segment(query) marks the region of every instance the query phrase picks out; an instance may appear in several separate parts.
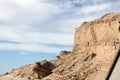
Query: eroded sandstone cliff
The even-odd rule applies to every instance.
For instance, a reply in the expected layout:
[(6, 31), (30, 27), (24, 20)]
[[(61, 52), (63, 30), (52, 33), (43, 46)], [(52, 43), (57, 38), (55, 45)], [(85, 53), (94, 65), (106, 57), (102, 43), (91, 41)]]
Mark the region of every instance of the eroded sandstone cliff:
[(55, 80), (105, 80), (115, 59), (117, 54), (120, 49), (120, 29), (119, 31), (120, 25), (119, 23), (120, 19), (120, 13), (110, 13), (105, 15), (100, 18), (93, 21), (88, 22), (84, 22), (81, 26), (76, 29), (74, 41), (74, 46), (73, 51), (69, 54), (63, 59), (63, 63), (59, 64), (61, 65), (59, 66), (54, 69), (52, 74), (47, 77), (46, 77), (42, 80), (48, 80), (46, 79)]
[[(28, 66), (22, 67), (19, 69), (14, 70), (9, 74), (5, 76), (22, 77), (29, 80), (36, 80), (41, 78), (41, 80), (106, 80), (106, 78), (115, 59), (120, 49), (120, 22), (119, 24), (120, 18), (120, 13), (110, 13), (105, 15), (100, 18), (93, 21), (88, 22), (84, 22), (80, 27), (76, 28), (74, 40), (74, 47), (72, 51), (61, 51), (60, 55), (56, 57), (59, 59), (51, 61), (46, 61), (35, 64), (30, 65)], [(41, 74), (44, 73), (45, 75)], [(26, 69), (26, 73), (25, 71)]]

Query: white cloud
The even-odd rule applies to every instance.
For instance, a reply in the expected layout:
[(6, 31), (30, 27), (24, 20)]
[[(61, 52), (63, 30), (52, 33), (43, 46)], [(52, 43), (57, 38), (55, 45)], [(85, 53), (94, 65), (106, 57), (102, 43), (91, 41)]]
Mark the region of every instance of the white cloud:
[[(72, 45), (73, 43), (73, 36), (72, 34), (62, 33), (58, 34), (60, 33), (53, 34), (55, 33), (47, 33), (35, 32), (31, 32), (19, 30), (12, 28), (10, 28), (6, 26), (7, 27), (0, 27), (0, 39), (3, 40), (16, 42), (20, 42), (22, 44), (6, 43), (0, 43), (0, 50), (16, 50), (21, 51), (19, 50), (23, 51), (38, 52), (53, 53), (57, 54), (58, 53), (62, 50), (70, 50), (69, 47), (53, 47), (51, 46), (53, 45), (49, 46), (47, 44), (65, 45)], [(46, 45), (45, 45), (42, 44), (46, 43)], [(23, 54), (22, 52), (21, 54)]]
[(24, 6), (32, 4), (37, 4), (38, 2), (38, 0), (12, 0), (18, 4), (23, 5), (21, 6), (25, 5)]
[(63, 48), (59, 47), (50, 47), (46, 45), (36, 44), (29, 44), (31, 43), (27, 44), (28, 43), (19, 44), (5, 43), (0, 43), (0, 50), (15, 50), (20, 51), (23, 53), (20, 53), (25, 55), (22, 51), (35, 52), (39, 52), (50, 53), (57, 54), (62, 50), (69, 50), (68, 47), (61, 47)]
[(25, 43), (50, 43), (64, 45), (68, 45), (73, 43), (73, 34), (67, 33), (50, 33), (44, 32), (46, 33), (42, 32), (34, 32), (26, 31), (18, 30), (13, 28), (5, 27), (0, 27), (0, 38), (1, 40), (14, 41)]
[[(12, 49), (17, 50), (36, 51), (44, 51), (56, 53), (59, 49), (57, 48), (52, 48), (46, 45), (42, 45), (39, 43), (47, 43), (63, 45), (71, 45), (73, 44), (74, 36), (73, 37), (75, 28), (79, 26), (82, 22), (87, 20), (88, 21), (98, 17), (99, 16), (104, 15), (102, 14), (111, 11), (113, 9), (117, 9), (117, 6), (119, 9), (119, 4), (114, 6), (114, 2), (112, 3), (104, 3), (104, 0), (95, 2), (95, 0), (91, 0), (93, 1), (93, 4), (90, 3), (92, 2), (85, 0), (74, 0), (76, 1), (71, 0), (67, 1), (68, 0), (60, 0), (62, 1), (55, 0), (53, 0), (58, 2), (56, 3), (54, 3), (49, 0), (0, 0), (0, 40), (15, 41), (21, 42), (23, 44), (9, 44), (7, 43), (1, 44), (0, 49)], [(101, 2), (100, 3), (100, 4), (97, 3)], [(80, 4), (80, 5), (77, 4), (81, 3)]]
[(79, 13), (88, 14), (93, 13), (97, 13), (103, 11), (111, 6), (111, 4), (109, 3), (106, 3), (102, 4), (99, 5), (97, 4), (95, 5), (91, 5), (85, 6), (81, 9)]
[(10, 22), (10, 23), (14, 24), (18, 23), (17, 24), (19, 23), (20, 26), (20, 24), (29, 23), (33, 21), (36, 20), (40, 19), (39, 20), (43, 21), (47, 19), (52, 15), (55, 14), (60, 11), (56, 5), (53, 5), (48, 3), (44, 3), (43, 0), (38, 1), (40, 0), (14, 0), (8, 1), (10, 0), (3, 0), (5, 1), (1, 1), (0, 6), (0, 19), (3, 19)]
[[(53, 53), (57, 54), (58, 53), (62, 50), (70, 50), (69, 47), (52, 47), (52, 45), (50, 46), (46, 45), (42, 45), (45, 43), (48, 44), (52, 43), (50, 44), (63, 45), (72, 45), (73, 43), (73, 36), (70, 36), (73, 34), (69, 34), (61, 33), (62, 34), (46, 33), (34, 32), (20, 31), (15, 29), (7, 28), (8, 29), (4, 28), (0, 28), (0, 39), (4, 40), (9, 41), (21, 42), (21, 44), (7, 43), (0, 43), (0, 50), (16, 50), (35, 52), (40, 52)], [(21, 54), (23, 54), (22, 52)]]

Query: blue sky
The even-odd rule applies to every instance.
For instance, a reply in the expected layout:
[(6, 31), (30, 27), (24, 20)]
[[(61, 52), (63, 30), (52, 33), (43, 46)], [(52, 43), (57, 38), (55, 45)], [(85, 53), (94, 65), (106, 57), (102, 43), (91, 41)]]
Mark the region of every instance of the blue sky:
[(112, 12), (119, 12), (120, 4), (119, 0), (0, 0), (0, 74), (4, 73), (11, 70), (11, 69), (16, 68), (22, 65), (29, 64), (45, 59), (52, 60), (50, 59), (55, 59), (61, 50), (72, 50), (73, 45), (74, 35), (75, 28), (79, 27), (81, 23), (85, 21), (89, 21), (99, 17), (107, 13)]

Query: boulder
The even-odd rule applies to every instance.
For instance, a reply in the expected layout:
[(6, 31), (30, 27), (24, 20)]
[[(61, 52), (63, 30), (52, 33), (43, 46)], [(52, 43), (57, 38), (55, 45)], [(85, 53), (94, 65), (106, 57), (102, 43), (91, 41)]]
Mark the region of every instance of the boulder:
[(37, 62), (35, 67), (33, 69), (34, 72), (38, 74), (38, 79), (42, 79), (42, 78), (47, 76), (52, 73), (52, 71), (55, 67), (53, 64), (46, 60), (44, 60), (40, 62)]

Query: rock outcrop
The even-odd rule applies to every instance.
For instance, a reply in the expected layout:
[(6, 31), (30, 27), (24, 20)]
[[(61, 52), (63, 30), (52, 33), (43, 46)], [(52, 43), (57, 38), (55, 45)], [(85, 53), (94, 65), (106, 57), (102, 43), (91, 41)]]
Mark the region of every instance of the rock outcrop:
[[(120, 49), (120, 13), (110, 13), (105, 15), (100, 18), (93, 21), (88, 22), (84, 22), (80, 27), (76, 28), (74, 42), (74, 47), (72, 51), (61, 51), (60, 55), (56, 57), (58, 58), (57, 60), (47, 61), (38, 62), (37, 64), (33, 64), (28, 66), (20, 68), (21, 69), (14, 70), (9, 74), (7, 76), (9, 75), (26, 78), (26, 79), (31, 80), (34, 78), (39, 78), (37, 79), (43, 78), (40, 80), (106, 80), (106, 78), (115, 59)], [(25, 73), (24, 76), (20, 73)], [(23, 71), (26, 70), (26, 72)], [(35, 77), (32, 76), (34, 75)]]
[(105, 15), (100, 18), (93, 21), (88, 22), (84, 22), (80, 27), (76, 28), (75, 36), (74, 41), (74, 46), (73, 51), (64, 57), (64, 61), (57, 67), (53, 70), (53, 73), (43, 79), (44, 80), (82, 80), (106, 80), (106, 78), (115, 59), (120, 49), (120, 29), (119, 31), (120, 25), (119, 23), (120, 19), (120, 13), (110, 13)]
[(12, 80), (16, 79), (25, 80), (23, 79), (28, 80), (34, 80), (41, 79), (46, 76), (47, 76), (52, 73), (52, 71), (55, 67), (55, 65), (51, 62), (55, 62), (54, 61), (48, 62), (50, 61), (44, 60), (40, 62), (36, 62), (35, 64), (31, 64), (23, 66), (21, 66), (21, 67), (17, 69), (13, 69), (11, 72), (4, 75), (3, 76), (5, 77), (1, 78), (3, 77), (0, 77), (0, 80), (6, 78), (4, 79), (9, 79), (7, 80), (11, 79), (10, 80), (14, 79)]
[(54, 65), (48, 61), (46, 60), (44, 60), (40, 62), (37, 62), (35, 68), (34, 66), (33, 70), (37, 75), (38, 73), (38, 79), (42, 79), (42, 78), (47, 76), (52, 73), (52, 71), (55, 67), (55, 65)]
[(26, 80), (32, 80), (34, 78), (38, 78), (38, 74), (36, 74), (33, 70), (33, 68), (37, 65), (35, 64), (28, 64), (30, 65), (22, 66), (21, 67), (17, 69), (13, 69), (9, 74), (5, 75), (4, 76), (4, 77), (11, 78), (11, 77), (18, 78), (24, 78)]

